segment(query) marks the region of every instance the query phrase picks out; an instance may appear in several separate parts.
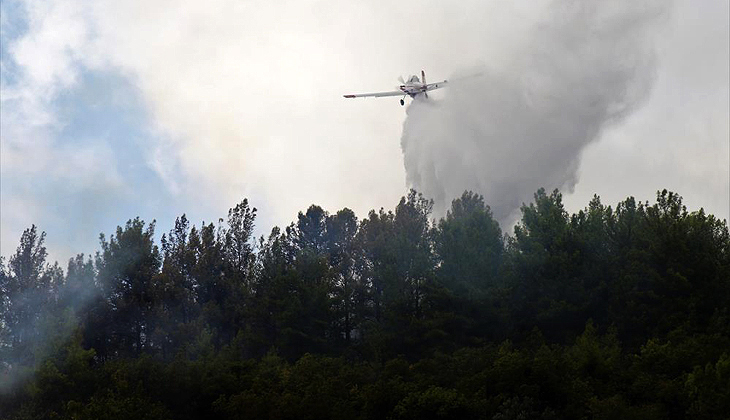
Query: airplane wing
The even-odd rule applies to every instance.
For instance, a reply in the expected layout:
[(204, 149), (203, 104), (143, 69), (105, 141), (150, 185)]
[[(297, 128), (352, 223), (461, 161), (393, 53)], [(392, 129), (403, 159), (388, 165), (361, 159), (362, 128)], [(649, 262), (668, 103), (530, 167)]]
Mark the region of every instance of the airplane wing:
[(426, 91), (429, 91), (441, 88), (445, 86), (448, 82), (447, 80), (443, 80), (445, 81), (435, 83), (431, 83), (427, 84), (426, 89)]
[(397, 96), (402, 96), (406, 94), (402, 91), (398, 90), (399, 91), (379, 92), (375, 93), (355, 94), (342, 95), (346, 98), (370, 97), (374, 97)]

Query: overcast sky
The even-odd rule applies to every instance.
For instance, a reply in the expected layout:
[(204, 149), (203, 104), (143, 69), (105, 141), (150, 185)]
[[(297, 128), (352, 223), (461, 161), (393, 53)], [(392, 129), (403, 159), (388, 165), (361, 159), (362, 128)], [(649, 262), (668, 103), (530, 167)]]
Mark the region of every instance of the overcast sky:
[[(347, 206), (363, 218), (371, 208), (393, 208), (408, 187), (400, 141), (406, 114), (396, 98), (345, 100), (341, 94), (393, 89), (399, 76), (425, 71), (432, 82), (484, 65), (499, 72), (506, 58), (540, 41), (539, 25), (547, 16), (560, 20), (556, 2), (547, 0), (435, 1), (184, 1), (1, 1), (0, 216), (0, 256), (13, 254), (23, 229), (35, 224), (48, 233), (47, 244), (52, 258), (63, 262), (77, 252), (92, 253), (97, 249), (99, 232), (112, 233), (116, 226), (135, 216), (158, 221), (158, 236), (169, 230), (175, 217), (185, 212), (193, 222), (215, 221), (246, 196), (259, 211), (258, 233), (290, 222), (313, 202), (332, 212)], [(690, 211), (701, 207), (725, 220), (730, 213), (728, 0), (676, 0), (652, 29), (649, 37), (656, 55), (651, 92), (641, 105), (618, 123), (607, 126), (581, 153), (573, 192), (565, 189), (565, 202), (571, 212), (586, 206), (593, 193), (612, 205), (630, 195), (653, 202), (656, 189), (668, 188), (682, 195)], [(545, 179), (534, 179), (533, 191), (544, 185)], [(432, 100), (444, 99), (445, 92), (435, 92)]]

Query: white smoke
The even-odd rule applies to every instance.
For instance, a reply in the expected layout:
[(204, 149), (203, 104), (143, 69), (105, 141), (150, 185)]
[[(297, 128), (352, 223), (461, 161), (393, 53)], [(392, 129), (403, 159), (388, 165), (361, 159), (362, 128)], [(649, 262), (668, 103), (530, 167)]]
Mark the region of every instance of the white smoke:
[(453, 199), (467, 189), (483, 194), (498, 220), (503, 224), (513, 221), (517, 210), (540, 187), (572, 190), (577, 182), (580, 156), (585, 146), (598, 139), (606, 125), (619, 121), (635, 109), (648, 96), (654, 76), (655, 62), (651, 36), (655, 22), (664, 14), (668, 2), (647, 1), (559, 0), (551, 3), (543, 20), (536, 25), (523, 45), (512, 50), (507, 58), (479, 68), (461, 72), (445, 91), (443, 100), (415, 100), (409, 107), (401, 141), (408, 184), (435, 200), (434, 211), (437, 216), (443, 215)]

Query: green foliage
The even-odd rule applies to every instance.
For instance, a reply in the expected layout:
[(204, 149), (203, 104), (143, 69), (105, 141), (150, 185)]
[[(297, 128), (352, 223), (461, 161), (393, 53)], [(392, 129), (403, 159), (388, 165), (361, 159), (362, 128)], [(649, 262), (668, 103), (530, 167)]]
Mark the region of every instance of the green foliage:
[(153, 351), (154, 347), (151, 337), (155, 327), (153, 313), (157, 302), (156, 289), (161, 259), (158, 248), (154, 243), (154, 222), (146, 227), (144, 221), (137, 218), (127, 222), (124, 229), (120, 226), (107, 243), (103, 233), (100, 238), (102, 251), (97, 256), (98, 281), (106, 298), (107, 309), (108, 341), (110, 349), (103, 348), (103, 356), (118, 354), (125, 356), (131, 356)]
[(10, 365), (32, 365), (37, 362), (33, 355), (43, 343), (46, 331), (41, 324), (55, 302), (56, 291), (63, 279), (63, 275), (57, 264), (52, 266), (46, 263), (45, 232), (38, 233), (37, 227), (35, 225), (24, 231), (15, 254), (10, 256), (7, 273), (4, 266), (0, 266), (0, 304), (0, 325), (2, 329), (0, 336), (0, 362)]
[(412, 190), (392, 211), (372, 211), (360, 222), (349, 208), (332, 214), (313, 204), (294, 223), (257, 240), (252, 237), (257, 211), (244, 200), (228, 212), (228, 219), (193, 227), (183, 214), (156, 246), (153, 226), (136, 218), (117, 228), (93, 259), (79, 254), (70, 260), (66, 272), (46, 262), (45, 235), (34, 226), (24, 232), (17, 251), (7, 262), (0, 257), (0, 412), (3, 418), (282, 419), (556, 419), (560, 418), (637, 419), (727, 418), (730, 407), (730, 237), (726, 223), (700, 211), (688, 212), (678, 195), (664, 190), (652, 205), (630, 197), (611, 208), (595, 196), (584, 210), (568, 215), (559, 192), (539, 190), (523, 210), (512, 236), (505, 236), (481, 196), (465, 191), (441, 220), (431, 221), (432, 203)]
[(692, 372), (687, 377), (685, 386), (692, 400), (688, 413), (692, 418), (703, 419), (713, 419), (728, 415), (730, 412), (730, 356), (725, 352), (715, 364), (709, 363), (703, 367), (697, 365)]

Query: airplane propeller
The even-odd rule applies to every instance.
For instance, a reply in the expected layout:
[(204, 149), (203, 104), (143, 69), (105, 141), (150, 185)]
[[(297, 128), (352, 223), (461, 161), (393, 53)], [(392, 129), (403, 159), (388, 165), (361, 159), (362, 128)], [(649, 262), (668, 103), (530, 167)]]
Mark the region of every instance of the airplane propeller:
[(402, 75), (400, 75), (398, 76), (398, 80), (401, 84), (405, 84), (405, 81)]

